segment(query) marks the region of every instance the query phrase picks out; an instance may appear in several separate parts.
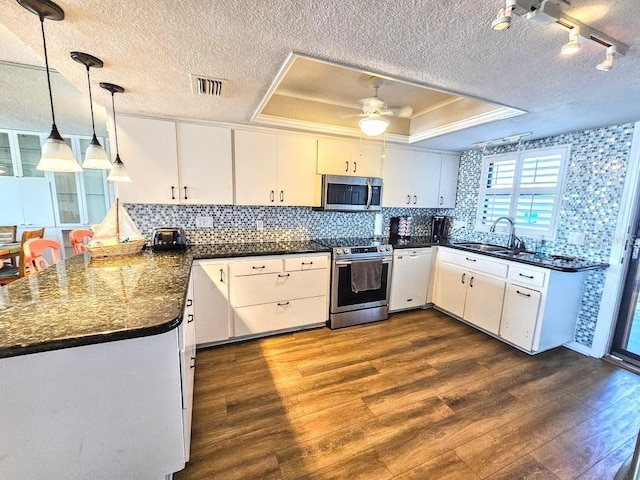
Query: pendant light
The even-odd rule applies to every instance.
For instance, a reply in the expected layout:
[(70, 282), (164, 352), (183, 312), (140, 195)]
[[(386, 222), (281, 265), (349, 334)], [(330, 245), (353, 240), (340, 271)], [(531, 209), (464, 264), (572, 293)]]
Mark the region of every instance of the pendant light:
[(107, 170), (113, 167), (105, 151), (99, 142), (96, 136), (90, 76), (90, 67), (103, 68), (103, 62), (96, 57), (86, 53), (78, 52), (71, 52), (70, 55), (72, 59), (86, 66), (89, 96), (91, 113), (92, 129), (93, 135), (90, 143), (85, 152), (85, 158), (82, 165), (82, 168)]
[(35, 169), (43, 171), (66, 172), (81, 172), (82, 169), (75, 159), (71, 149), (62, 138), (59, 133), (55, 121), (55, 117), (52, 94), (45, 35), (44, 30), (44, 20), (47, 19), (56, 21), (60, 21), (64, 19), (64, 13), (63, 9), (53, 2), (48, 0), (18, 0), (19, 4), (32, 13), (36, 14), (40, 19), (48, 87), (52, 118), (52, 129), (50, 134), (43, 144), (41, 158)]
[(111, 92), (112, 100), (113, 123), (116, 151), (116, 157), (111, 171), (107, 179), (107, 180), (115, 182), (130, 182), (132, 181), (128, 174), (124, 165), (119, 156), (116, 119), (115, 106), (114, 99), (115, 93), (122, 93), (126, 90), (122, 87), (111, 83), (101, 82), (100, 87)]

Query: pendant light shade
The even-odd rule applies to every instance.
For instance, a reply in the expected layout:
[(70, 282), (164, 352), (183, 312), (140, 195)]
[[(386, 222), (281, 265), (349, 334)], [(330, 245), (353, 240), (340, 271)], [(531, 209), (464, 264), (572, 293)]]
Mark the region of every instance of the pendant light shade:
[(115, 93), (122, 93), (126, 90), (121, 86), (105, 82), (101, 82), (100, 87), (111, 92), (112, 100), (113, 124), (115, 141), (116, 151), (116, 157), (111, 171), (107, 179), (107, 180), (115, 182), (130, 182), (132, 181), (127, 172), (123, 162), (122, 161), (119, 156), (118, 140), (114, 98)]
[(94, 169), (111, 169), (112, 165), (105, 151), (97, 139), (95, 132), (95, 127), (91, 87), (90, 74), (90, 67), (103, 68), (103, 62), (96, 57), (86, 53), (78, 52), (71, 52), (70, 56), (74, 60), (86, 66), (92, 125), (93, 137), (85, 153), (85, 158), (82, 165), (83, 168)]
[(38, 16), (41, 24), (41, 28), (42, 36), (48, 87), (52, 118), (52, 130), (42, 147), (42, 155), (36, 169), (43, 171), (72, 172), (83, 171), (76, 161), (70, 147), (64, 141), (61, 137), (57, 129), (54, 110), (49, 68), (45, 33), (44, 30), (44, 20), (48, 19), (56, 21), (60, 21), (64, 19), (64, 13), (63, 9), (53, 2), (48, 0), (18, 0), (19, 4), (32, 13)]

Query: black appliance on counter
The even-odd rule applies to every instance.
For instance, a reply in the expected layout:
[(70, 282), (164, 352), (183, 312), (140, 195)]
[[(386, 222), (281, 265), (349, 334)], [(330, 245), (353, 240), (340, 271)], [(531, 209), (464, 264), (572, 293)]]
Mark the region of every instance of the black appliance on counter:
[(437, 215), (432, 217), (431, 228), (431, 234), (430, 239), (432, 243), (442, 243), (447, 241), (448, 237), (450, 217), (446, 216)]
[(177, 227), (165, 227), (163, 228), (155, 228), (152, 237), (152, 249), (155, 251), (178, 250), (182, 250), (186, 248), (186, 236), (183, 228)]

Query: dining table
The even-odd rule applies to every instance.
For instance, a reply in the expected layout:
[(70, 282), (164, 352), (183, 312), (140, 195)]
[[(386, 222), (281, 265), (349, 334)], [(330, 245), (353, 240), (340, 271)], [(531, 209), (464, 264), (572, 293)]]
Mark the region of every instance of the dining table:
[(14, 242), (12, 243), (0, 244), (0, 268), (3, 268), (4, 264), (4, 260), (8, 259), (12, 259), (20, 257), (21, 253), (21, 242)]

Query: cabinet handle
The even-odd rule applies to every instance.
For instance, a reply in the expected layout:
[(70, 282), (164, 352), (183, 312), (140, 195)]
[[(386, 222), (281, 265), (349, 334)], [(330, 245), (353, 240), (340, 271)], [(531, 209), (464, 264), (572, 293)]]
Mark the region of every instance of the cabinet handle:
[(411, 199), (410, 195), (407, 195), (407, 200), (406, 204), (409, 205), (410, 203), (410, 199)]
[(412, 197), (414, 198), (413, 202), (414, 206), (417, 202), (417, 196), (415, 195)]
[(439, 205), (443, 205), (444, 200), (443, 196), (440, 196), (440, 200)]
[(267, 267), (263, 265), (264, 266), (252, 266), (252, 269), (257, 270), (264, 269)]
[(195, 362), (196, 358), (192, 356), (190, 359), (190, 369), (196, 368), (195, 367)]
[(477, 261), (477, 259), (466, 257), (464, 258), (468, 261), (475, 262)]
[(313, 263), (313, 261), (309, 262), (302, 262), (301, 265), (312, 265)]
[(522, 296), (527, 297), (531, 297), (531, 294), (529, 294), (522, 292), (518, 290), (516, 290), (516, 293)]
[(345, 168), (345, 172), (348, 172), (349, 170), (349, 163), (347, 160), (345, 163), (346, 167)]
[(470, 279), (469, 283), (469, 287), (472, 288), (473, 286), (473, 282), (474, 278), (473, 275)]
[(188, 199), (187, 194), (187, 188), (189, 187), (185, 186), (183, 187), (184, 189), (184, 199), (186, 200)]
[(280, 192), (280, 202), (283, 202), (284, 200), (284, 192), (282, 189)]
[(270, 195), (270, 202), (274, 202), (274, 197), (275, 193), (274, 190), (271, 190)]
[(278, 274), (278, 277), (281, 278), (285, 278), (290, 276), (290, 273), (286, 273), (288, 274)]
[(192, 323), (194, 320), (194, 316), (193, 314), (189, 314), (188, 317), (187, 323)]
[(534, 277), (532, 274), (531, 276), (522, 274), (523, 273), (519, 273), (519, 276), (522, 277), (530, 279), (534, 279)]
[(224, 283), (223, 273), (223, 269), (221, 267), (220, 270), (220, 282), (223, 283)]
[(193, 300), (191, 299), (187, 299), (187, 305), (185, 306), (190, 307), (193, 305)]
[(463, 273), (461, 279), (461, 283), (464, 284), (465, 282), (466, 273)]
[(405, 301), (410, 302), (414, 299), (410, 298), (409, 298)]
[(354, 167), (353, 172), (356, 173), (357, 169), (357, 162), (354, 161), (353, 164), (354, 162)]
[(277, 305), (280, 306), (287, 306), (291, 303), (288, 301), (286, 302), (278, 302)]
[(171, 196), (172, 200), (175, 200), (175, 187), (173, 186), (171, 186)]

